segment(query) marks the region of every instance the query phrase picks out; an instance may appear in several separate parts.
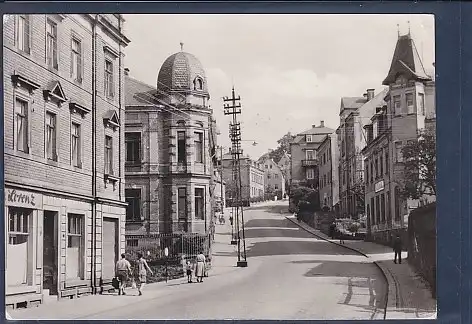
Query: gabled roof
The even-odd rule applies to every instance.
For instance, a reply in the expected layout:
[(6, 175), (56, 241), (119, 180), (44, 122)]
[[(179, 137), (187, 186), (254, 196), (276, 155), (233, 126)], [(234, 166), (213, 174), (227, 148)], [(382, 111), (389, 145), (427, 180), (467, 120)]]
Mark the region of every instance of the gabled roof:
[(411, 35), (408, 33), (407, 35), (399, 36), (394, 53), (388, 74), (382, 84), (387, 85), (394, 83), (398, 76), (402, 74), (410, 78), (421, 81), (427, 81), (431, 80), (431, 77), (427, 75)]
[(149, 106), (153, 106), (158, 104), (154, 99), (157, 95), (157, 89), (154, 87), (138, 80), (132, 78), (126, 75), (125, 80), (125, 106), (143, 106), (141, 107)]
[(345, 109), (357, 109), (367, 102), (367, 99), (364, 97), (342, 97), (341, 99), (340, 112), (341, 112)]
[(49, 81), (44, 90), (45, 95), (47, 95), (56, 99), (62, 102), (68, 101), (67, 100), (67, 98), (65, 94), (59, 81)]
[(113, 110), (109, 110), (103, 117), (103, 120), (109, 123), (114, 126), (119, 126), (120, 124), (120, 122), (117, 114), (115, 110), (111, 109)]

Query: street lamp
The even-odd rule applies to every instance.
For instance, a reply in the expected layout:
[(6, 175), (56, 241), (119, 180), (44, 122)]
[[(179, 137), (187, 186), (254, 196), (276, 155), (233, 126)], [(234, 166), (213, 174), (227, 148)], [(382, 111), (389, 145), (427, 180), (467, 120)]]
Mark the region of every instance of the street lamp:
[(168, 280), (168, 259), (169, 251), (167, 247), (165, 247), (164, 252), (165, 257), (166, 277), (166, 284)]

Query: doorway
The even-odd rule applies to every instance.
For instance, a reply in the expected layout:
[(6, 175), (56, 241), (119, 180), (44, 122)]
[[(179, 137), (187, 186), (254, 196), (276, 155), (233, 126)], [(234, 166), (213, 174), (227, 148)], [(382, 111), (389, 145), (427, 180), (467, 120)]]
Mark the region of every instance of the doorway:
[(58, 295), (58, 263), (57, 265), (58, 257), (58, 230), (57, 223), (58, 213), (54, 211), (44, 211), (43, 228), (43, 290), (49, 290), (49, 295)]
[(119, 246), (119, 230), (118, 226), (119, 224), (118, 219), (112, 218), (103, 218), (102, 245), (103, 250), (102, 253), (102, 278), (106, 280), (110, 280), (114, 277), (115, 273), (115, 265), (118, 260)]

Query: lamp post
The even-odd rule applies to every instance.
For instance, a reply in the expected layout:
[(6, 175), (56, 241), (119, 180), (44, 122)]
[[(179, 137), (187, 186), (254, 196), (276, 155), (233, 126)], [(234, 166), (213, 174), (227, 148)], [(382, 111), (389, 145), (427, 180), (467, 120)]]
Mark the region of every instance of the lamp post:
[(169, 252), (167, 246), (164, 250), (165, 258), (165, 263), (166, 271), (165, 269), (166, 275), (166, 284), (168, 281), (168, 256)]

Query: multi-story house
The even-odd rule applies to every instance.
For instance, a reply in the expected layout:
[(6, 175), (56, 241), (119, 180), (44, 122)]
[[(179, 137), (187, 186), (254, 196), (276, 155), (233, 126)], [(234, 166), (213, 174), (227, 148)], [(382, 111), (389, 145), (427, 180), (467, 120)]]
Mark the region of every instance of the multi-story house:
[(322, 208), (326, 207), (333, 211), (337, 212), (339, 197), (339, 185), (337, 167), (339, 162), (338, 155), (337, 135), (335, 131), (332, 134), (328, 134), (320, 145), (317, 151), (317, 155), (319, 158), (319, 193), (321, 206)]
[(276, 194), (280, 192), (280, 196), (277, 198), (283, 198), (285, 195), (285, 179), (284, 175), (282, 171), (279, 167), (277, 163), (275, 163), (272, 159), (268, 158), (261, 162), (264, 171), (265, 185), (265, 190), (266, 196), (271, 195), (267, 198), (273, 199)]
[(366, 210), (368, 218), (368, 234), (372, 240), (389, 243), (393, 234), (406, 235), (407, 219), (410, 211), (418, 206), (419, 201), (403, 198), (400, 194), (400, 188), (402, 176), (403, 162), (401, 151), (402, 147), (410, 141), (416, 141), (418, 137), (418, 131), (425, 128), (435, 117), (434, 82), (431, 77), (427, 75), (410, 34), (398, 38), (390, 69), (387, 76), (382, 83), (390, 88), (385, 98), (386, 105), (377, 108), (376, 113), (372, 118), (372, 123), (366, 126), (368, 142), (363, 151), (366, 167)]
[(314, 188), (318, 188), (319, 180), (319, 156), (317, 156), (317, 150), (327, 135), (333, 133), (334, 130), (324, 126), (324, 121), (321, 121), (319, 126), (314, 125), (309, 129), (298, 134), (290, 145), (291, 153), (291, 186), (297, 184), (303, 184)]
[(213, 206), (211, 198), (215, 189), (214, 180), (215, 142), (214, 144), (212, 111), (208, 105), (209, 94), (205, 72), (199, 60), (193, 55), (182, 50), (168, 57), (163, 64), (158, 74), (157, 87), (150, 86), (128, 76), (126, 78), (126, 181), (126, 199), (129, 205), (126, 218), (127, 235), (130, 234), (127, 244), (134, 246), (140, 242), (130, 235), (142, 234), (171, 233), (207, 233), (212, 219)]
[[(241, 156), (240, 159), (241, 193), (241, 198), (244, 206), (250, 206), (251, 200), (264, 198), (264, 171), (259, 163), (250, 159), (248, 156)], [(236, 188), (237, 180), (233, 171), (233, 163), (231, 153), (223, 154), (222, 163), (222, 167), (223, 181), (225, 185), (226, 206), (232, 206), (236, 198)]]
[(3, 51), (4, 65), (4, 129), (6, 270), (6, 306), (19, 307), (41, 302), (49, 295), (64, 297), (75, 296), (85, 293), (97, 293), (110, 286), (120, 252), (124, 252), (124, 220), (126, 202), (124, 196), (124, 129), (121, 124), (124, 114), (123, 79), (123, 51), (129, 42), (123, 33), (123, 19), (121, 15), (106, 14), (60, 15), (21, 15), (10, 15), (4, 21)]

